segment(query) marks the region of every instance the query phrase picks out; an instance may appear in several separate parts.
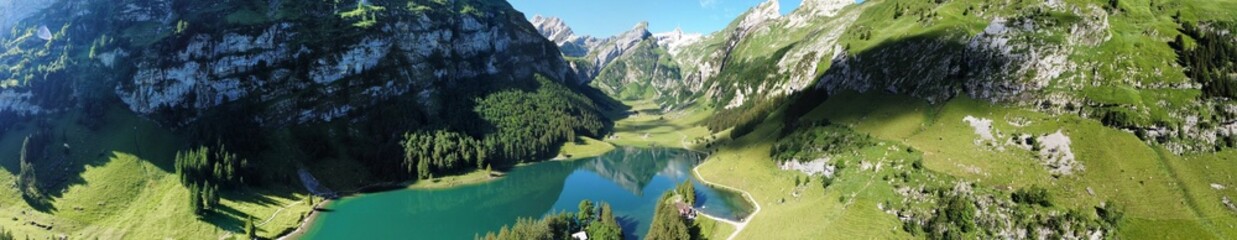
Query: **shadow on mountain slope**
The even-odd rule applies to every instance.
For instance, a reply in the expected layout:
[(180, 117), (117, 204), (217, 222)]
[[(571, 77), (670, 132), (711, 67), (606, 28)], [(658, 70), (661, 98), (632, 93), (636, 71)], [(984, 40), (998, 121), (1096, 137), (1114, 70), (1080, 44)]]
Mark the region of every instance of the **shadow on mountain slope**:
[[(868, 92), (877, 91), (897, 95), (908, 95), (935, 103), (945, 101), (961, 94), (982, 95), (990, 91), (1018, 92), (1022, 89), (1007, 86), (1018, 84), (1016, 78), (1001, 70), (1009, 67), (1015, 60), (998, 52), (968, 45), (967, 38), (941, 33), (932, 32), (905, 38), (885, 41), (874, 46), (852, 53), (844, 54), (832, 60), (831, 67), (822, 73), (814, 85), (795, 94), (764, 99), (759, 101), (784, 101), (778, 112), (771, 113), (761, 118), (754, 118), (752, 124), (780, 118), (790, 128), (783, 128), (783, 132), (791, 131), (799, 119), (829, 99), (831, 95), (844, 91)], [(855, 108), (872, 108), (861, 112), (875, 112), (883, 110), (878, 108), (897, 108), (901, 106), (870, 102)], [(749, 102), (749, 106), (760, 102)]]

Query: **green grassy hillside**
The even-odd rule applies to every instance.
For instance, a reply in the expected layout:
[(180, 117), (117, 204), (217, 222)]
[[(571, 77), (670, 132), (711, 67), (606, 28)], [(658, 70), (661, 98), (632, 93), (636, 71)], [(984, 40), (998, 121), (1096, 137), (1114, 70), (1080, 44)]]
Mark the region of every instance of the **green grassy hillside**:
[[(224, 210), (200, 219), (193, 214), (188, 203), (188, 191), (178, 180), (172, 167), (173, 154), (187, 144), (183, 136), (171, 132), (116, 106), (103, 115), (105, 119), (92, 119), (105, 124), (93, 131), (78, 123), (83, 114), (76, 112), (62, 113), (44, 123), (29, 122), (12, 128), (0, 138), (0, 182), (7, 186), (14, 185), (18, 155), (23, 139), (36, 129), (53, 133), (55, 139), (48, 151), (50, 162), (39, 162), (38, 178), (44, 185), (43, 191), (50, 197), (41, 201), (28, 201), (14, 188), (0, 188), (0, 215), (10, 216), (0, 220), (0, 225), (20, 238), (28, 237), (34, 239), (64, 236), (71, 238), (129, 239), (213, 239), (242, 236), (247, 219), (252, 218), (259, 231), (257, 236), (274, 237), (295, 227), (310, 209), (304, 195), (285, 189), (261, 189), (225, 194), (222, 204)], [(35, 128), (35, 124), (44, 124), (47, 128)]]
[[(1237, 158), (1232, 152), (1176, 156), (1159, 147), (1141, 142), (1131, 133), (1105, 127), (1097, 121), (1069, 115), (1053, 115), (962, 98), (939, 104), (931, 104), (912, 98), (894, 95), (845, 93), (832, 97), (804, 116), (805, 120), (826, 119), (880, 139), (880, 146), (857, 149), (851, 153), (835, 155), (830, 164), (846, 166), (830, 187), (823, 189), (815, 183), (809, 183), (807, 188), (796, 187), (795, 182), (807, 176), (801, 172), (781, 170), (769, 156), (772, 143), (778, 141), (784, 116), (777, 112), (768, 118), (755, 131), (720, 148), (700, 170), (706, 178), (751, 192), (764, 209), (739, 237), (744, 238), (770, 237), (793, 238), (804, 236), (869, 236), (875, 238), (900, 238), (914, 236), (896, 216), (886, 212), (890, 207), (909, 212), (929, 212), (934, 206), (898, 205), (910, 196), (899, 195), (898, 188), (924, 186), (954, 186), (959, 183), (972, 183), (977, 195), (1008, 201), (1015, 190), (1037, 187), (1046, 188), (1051, 197), (1052, 207), (1020, 211), (1051, 215), (1075, 211), (1095, 222), (1100, 218), (1096, 207), (1114, 205), (1125, 215), (1107, 234), (1132, 239), (1188, 238), (1197, 239), (1227, 239), (1237, 234), (1237, 211), (1226, 206), (1222, 199), (1233, 195), (1231, 162)], [(967, 116), (994, 119), (993, 130), (1009, 134), (1048, 134), (1060, 131), (1070, 137), (1072, 150), (1085, 170), (1056, 178), (1033, 152), (1001, 143), (996, 144), (976, 143), (979, 136), (963, 119)], [(992, 238), (999, 229), (989, 229), (964, 235), (976, 238)], [(924, 170), (915, 170), (912, 163), (920, 159)], [(864, 169), (863, 163), (885, 167)], [(1027, 205), (1014, 204), (1016, 210)]]
[[(1228, 83), (1218, 80), (1190, 79), (1189, 71), (1226, 71), (1233, 61), (1198, 53), (1209, 51), (1223, 56), (1224, 44), (1201, 45), (1194, 42), (1222, 41), (1237, 14), (1220, 10), (1237, 7), (1237, 1), (1001, 1), (979, 0), (923, 1), (873, 0), (844, 8), (838, 14), (795, 25), (791, 15), (748, 29), (739, 29), (740, 19), (677, 56), (686, 74), (725, 63), (697, 97), (694, 111), (703, 111), (704, 121), (661, 121), (656, 129), (694, 129), (706, 125), (712, 133), (688, 134), (704, 140), (688, 146), (714, 154), (699, 169), (703, 178), (749, 192), (763, 209), (739, 232), (739, 239), (824, 237), (829, 238), (1032, 238), (1109, 237), (1133, 239), (1230, 239), (1237, 233), (1237, 206), (1232, 202), (1236, 155), (1227, 142), (1226, 126), (1232, 122), (1232, 100), (1208, 90)], [(837, 135), (856, 134), (875, 139), (875, 145), (832, 145), (804, 160), (824, 159), (832, 174), (827, 177), (782, 168), (774, 156), (801, 156), (774, 149), (774, 145), (812, 147), (785, 143), (807, 139), (788, 134), (823, 130)], [(843, 50), (837, 56), (818, 59), (807, 91), (778, 92), (803, 69), (803, 52), (823, 51), (820, 42)], [(618, 121), (618, 127), (646, 122), (637, 117)], [(825, 33), (839, 29), (845, 32), (835, 40)], [(786, 71), (786, 60), (800, 60)], [(635, 146), (649, 142), (612, 142)], [(822, 123), (833, 126), (822, 130), (812, 127)]]

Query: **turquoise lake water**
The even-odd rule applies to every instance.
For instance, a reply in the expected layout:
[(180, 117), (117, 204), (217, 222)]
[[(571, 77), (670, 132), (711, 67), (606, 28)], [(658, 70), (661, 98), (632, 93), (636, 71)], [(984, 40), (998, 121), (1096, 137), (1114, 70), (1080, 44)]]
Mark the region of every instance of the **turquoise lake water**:
[(519, 218), (539, 218), (547, 214), (565, 211), (576, 211), (581, 200), (610, 203), (628, 239), (634, 239), (647, 233), (658, 197), (678, 184), (692, 178), (696, 185), (698, 202), (696, 207), (709, 214), (734, 219), (742, 218), (752, 210), (738, 193), (717, 189), (704, 185), (691, 174), (691, 169), (703, 159), (701, 155), (678, 149), (644, 149), (628, 148), (615, 150), (597, 158), (572, 161), (550, 161), (515, 168), (500, 179), (486, 183), (439, 190), (400, 190), (347, 197), (327, 205), (305, 235), (305, 239), (471, 239), (488, 231), (497, 231), (504, 225), (512, 224)]

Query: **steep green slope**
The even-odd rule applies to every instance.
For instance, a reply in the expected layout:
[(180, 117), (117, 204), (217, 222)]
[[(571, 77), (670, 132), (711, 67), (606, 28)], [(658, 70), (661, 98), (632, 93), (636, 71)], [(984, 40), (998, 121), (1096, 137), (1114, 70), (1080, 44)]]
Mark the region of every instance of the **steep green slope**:
[[(882, 91), (909, 94), (938, 103), (959, 95), (1057, 113), (1072, 113), (1103, 121), (1106, 125), (1136, 131), (1144, 141), (1160, 143), (1176, 153), (1210, 151), (1226, 144), (1231, 103), (1226, 97), (1202, 94), (1212, 81), (1231, 81), (1231, 74), (1222, 74), (1232, 63), (1232, 47), (1225, 47), (1222, 40), (1209, 40), (1207, 50), (1180, 50), (1194, 47), (1195, 38), (1225, 39), (1233, 13), (1200, 14), (1191, 10), (1234, 5), (1232, 1), (1180, 2), (1118, 1), (1115, 8), (1106, 1), (1066, 1), (1040, 2), (944, 1), (940, 3), (887, 1), (873, 1), (844, 8), (834, 15), (812, 18), (806, 25), (795, 20), (802, 10), (742, 29), (744, 17), (679, 56), (685, 71), (688, 79), (703, 76), (707, 91), (698, 92), (700, 99), (728, 109), (759, 105), (751, 102), (777, 98), (798, 92), (809, 85), (832, 92), (841, 90)], [(1208, 68), (1190, 74), (1216, 76), (1187, 78), (1187, 71), (1199, 68)], [(705, 67), (712, 68), (713, 75), (694, 73)], [(1174, 43), (1180, 34), (1186, 43)], [(760, 13), (759, 6), (747, 14)]]
[[(1231, 24), (1237, 14), (1215, 10), (1234, 7), (1234, 1), (872, 1), (843, 8), (835, 16), (815, 18), (815, 24), (795, 24), (794, 14), (776, 18), (745, 34), (741, 17), (731, 27), (686, 50), (684, 59), (704, 59), (721, 68), (703, 83), (725, 91), (702, 92), (700, 97), (719, 109), (707, 126), (718, 134), (728, 130), (732, 138), (701, 145), (716, 153), (699, 169), (704, 178), (750, 192), (763, 209), (738, 236), (743, 239), (819, 236), (885, 238), (1060, 238), (1083, 237), (1228, 239), (1237, 234), (1237, 209), (1231, 201), (1233, 168), (1219, 166), (1237, 157), (1225, 139), (1231, 137), (1231, 99), (1223, 95), (1231, 61)], [(804, 52), (802, 45), (840, 26), (826, 22), (846, 22), (842, 35), (829, 45), (840, 51), (814, 65), (810, 87), (780, 93), (777, 86), (794, 77), (782, 63)], [(875, 140), (875, 146), (850, 143), (869, 136)], [(684, 69), (691, 74), (708, 65), (699, 64)]]

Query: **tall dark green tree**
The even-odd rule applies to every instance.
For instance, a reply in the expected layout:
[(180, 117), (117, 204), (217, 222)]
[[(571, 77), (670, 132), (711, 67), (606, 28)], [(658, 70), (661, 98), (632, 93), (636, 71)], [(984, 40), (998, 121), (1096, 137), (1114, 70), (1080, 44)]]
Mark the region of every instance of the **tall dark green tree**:
[[(591, 239), (614, 240), (622, 239), (622, 230), (614, 216), (609, 204), (603, 203), (599, 206), (591, 201), (585, 200), (580, 203), (581, 211), (574, 213), (566, 213), (552, 214), (538, 220), (524, 218), (518, 219), (514, 225), (504, 226), (497, 232), (488, 232), (482, 237), (478, 235), (477, 239), (498, 240), (550, 239), (570, 239), (571, 234), (581, 231), (586, 231)], [(587, 225), (571, 224), (585, 215), (591, 219)]]
[(592, 202), (586, 199), (587, 200), (582, 200), (579, 204), (579, 210), (577, 213), (577, 221), (583, 225), (587, 225), (592, 222), (595, 216), (594, 213), (594, 206)]
[(689, 204), (696, 204), (696, 192), (694, 188), (694, 181), (690, 179), (678, 185), (675, 191), (682, 197), (683, 202)]
[(602, 203), (598, 211), (598, 216), (597, 220), (588, 225), (585, 230), (587, 233), (590, 239), (607, 240), (618, 240), (623, 239), (623, 235), (621, 227), (613, 214), (611, 207), (608, 203)]
[(428, 177), (431, 172), (459, 170), (469, 168), (484, 166), (487, 154), (482, 141), (460, 133), (441, 130), (430, 132), (414, 132), (406, 133), (402, 142), (405, 155), (403, 165), (409, 174), (415, 173), (423, 179)]
[(22, 147), (20, 151), (19, 161), (20, 169), (17, 181), (17, 185), (24, 197), (37, 199), (42, 196), (37, 179), (37, 177), (31, 153), (31, 137), (26, 137), (23, 141)]
[[(1232, 36), (1219, 33), (1225, 31), (1237, 31), (1237, 24), (1225, 22), (1210, 22), (1204, 23), (1182, 22), (1180, 30), (1183, 35), (1178, 35), (1174, 42), (1169, 43), (1178, 53), (1178, 62), (1185, 67), (1185, 72), (1187, 76), (1203, 85), (1203, 91), (1206, 95), (1216, 97), (1237, 98), (1237, 75), (1232, 74), (1237, 71), (1237, 42), (1232, 41)], [(1187, 43), (1186, 37), (1193, 40), (1193, 44)]]
[(183, 152), (178, 152), (175, 158), (175, 168), (181, 182), (190, 192), (190, 205), (195, 213), (205, 214), (220, 204), (220, 188), (228, 189), (237, 187), (243, 184), (243, 170), (249, 166), (247, 160), (240, 158), (235, 154), (228, 152), (225, 147), (220, 147), (213, 151), (207, 147), (201, 147)]

